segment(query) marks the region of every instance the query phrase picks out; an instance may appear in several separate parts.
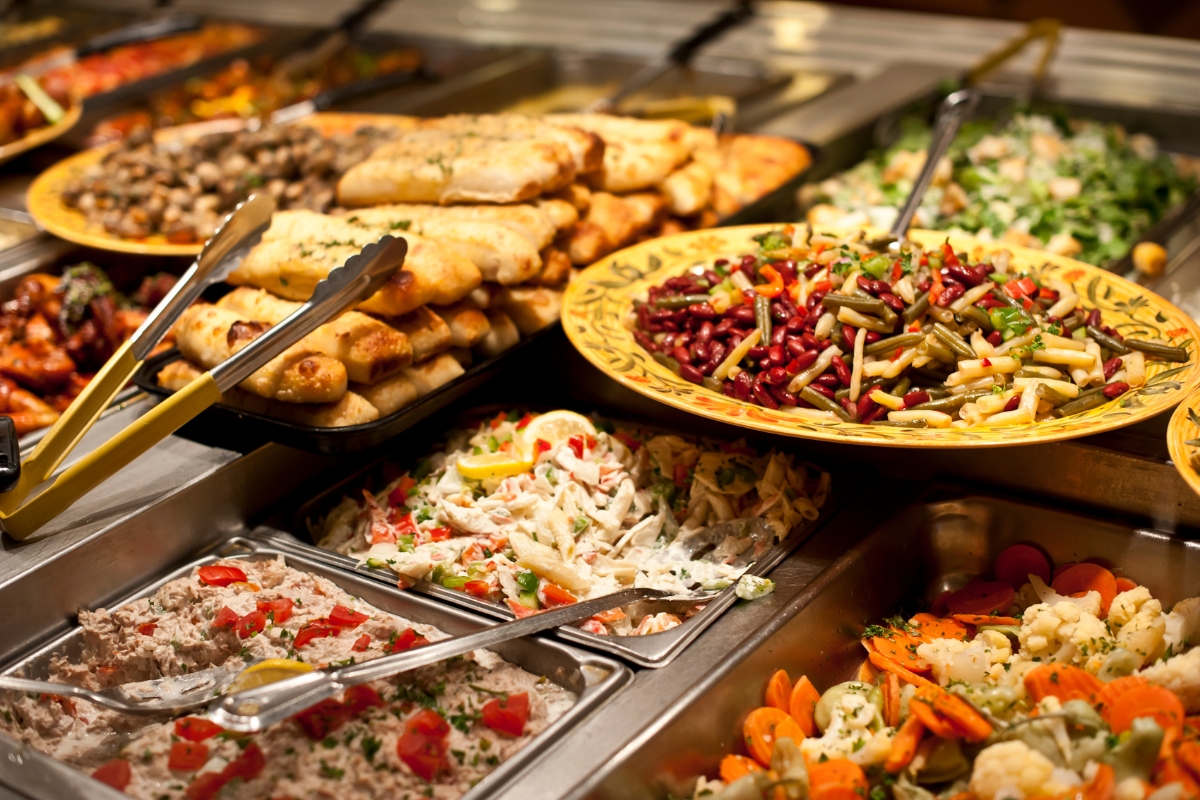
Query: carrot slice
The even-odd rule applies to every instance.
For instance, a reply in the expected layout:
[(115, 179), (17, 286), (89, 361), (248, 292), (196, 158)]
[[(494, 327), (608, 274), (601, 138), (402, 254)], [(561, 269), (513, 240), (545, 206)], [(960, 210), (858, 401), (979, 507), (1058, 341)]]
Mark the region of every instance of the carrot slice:
[(743, 734), (748, 753), (764, 767), (770, 767), (771, 758), (776, 740), (780, 738), (792, 738), (797, 744), (804, 739), (804, 734), (797, 723), (788, 713), (774, 707), (760, 707), (750, 713), (743, 725)]
[(792, 691), (791, 680), (785, 670), (778, 670), (771, 677), (768, 682), (765, 697), (765, 704), (770, 707), (776, 708), (785, 712), (789, 711), (789, 701)]
[(1047, 583), (1051, 581), (1052, 575), (1049, 561), (1043, 552), (1035, 546), (1024, 543), (1018, 543), (1010, 546), (1001, 552), (996, 560), (994, 569), (996, 580), (1008, 584), (1015, 590), (1019, 590), (1024, 584), (1029, 582), (1028, 576), (1033, 573)]
[(962, 614), (955, 614), (952, 619), (965, 624), (978, 626), (983, 625), (1012, 625), (1016, 626), (1021, 624), (1021, 620), (1013, 617), (994, 615)]
[(917, 715), (910, 715), (899, 729), (892, 742), (891, 748), (884, 765), (887, 772), (895, 774), (906, 767), (914, 758), (926, 728)]
[(1036, 667), (1025, 675), (1024, 683), (1027, 693), (1037, 702), (1048, 696), (1053, 696), (1064, 702), (1074, 699), (1080, 699), (1091, 702), (1104, 685), (1100, 680), (1083, 669), (1068, 664), (1044, 664)]
[(880, 671), (871, 664), (869, 660), (864, 660), (859, 666), (856, 672), (856, 679), (860, 682), (872, 684), (876, 683)]
[(1118, 701), (1121, 695), (1135, 688), (1149, 685), (1148, 681), (1143, 677), (1136, 675), (1131, 675), (1115, 679), (1105, 684), (1097, 692), (1092, 702), (1097, 707), (1097, 711), (1103, 715), (1106, 709)]
[(927, 679), (915, 673), (891, 659), (873, 650), (869, 656), (871, 663), (883, 671), (895, 673), (901, 681), (918, 686), (931, 686), (936, 685)]
[(884, 656), (903, 665), (907, 668), (919, 672), (930, 672), (933, 666), (926, 660), (917, 654), (917, 647), (922, 644), (922, 640), (905, 632), (891, 629), (891, 636), (876, 636), (868, 640), (875, 651)]
[(934, 735), (946, 739), (955, 739), (960, 738), (956, 730), (950, 723), (935, 712), (930, 701), (919, 696), (915, 696), (909, 701), (909, 715), (919, 719), (924, 728)]
[(820, 694), (806, 676), (802, 676), (794, 685), (789, 702), (789, 713), (806, 736), (814, 736), (817, 731), (814, 719), (816, 705), (820, 698)]
[(1059, 576), (1066, 571), (1078, 565), (1079, 562), (1072, 561), (1060, 565), (1053, 570), (1051, 583), (1059, 578)]
[(1129, 729), (1134, 719), (1142, 717), (1151, 717), (1166, 731), (1177, 737), (1182, 735), (1185, 713), (1183, 705), (1177, 696), (1167, 688), (1146, 683), (1145, 685), (1130, 686), (1111, 702), (1105, 704), (1100, 710), (1101, 715), (1110, 726), (1113, 732), (1119, 734)]
[(1078, 596), (1090, 591), (1099, 592), (1101, 600), (1101, 617), (1107, 616), (1110, 605), (1117, 592), (1116, 579), (1112, 572), (1099, 565), (1090, 563), (1082, 563), (1074, 566), (1058, 575), (1053, 581), (1051, 585), (1055, 592), (1062, 595)]
[(808, 762), (810, 800), (863, 800), (869, 788), (869, 783), (861, 767), (847, 759), (830, 759), (823, 762)]
[(1193, 779), (1200, 780), (1200, 743), (1193, 741), (1184, 741), (1176, 750), (1175, 756), (1179, 764), (1192, 775)]
[(1118, 594), (1133, 590), (1139, 585), (1128, 577), (1120, 576), (1116, 578), (1116, 588)]
[(1115, 792), (1115, 772), (1112, 766), (1100, 762), (1092, 779), (1084, 788), (1080, 796), (1084, 800), (1112, 800)]
[(1174, 783), (1181, 783), (1184, 789), (1183, 796), (1192, 798), (1200, 796), (1200, 781), (1194, 779), (1189, 770), (1174, 757), (1161, 758), (1156, 764), (1152, 776), (1154, 787), (1162, 787)]
[(928, 613), (919, 613), (910, 619), (910, 623), (916, 627), (916, 631), (913, 635), (926, 642), (936, 639), (956, 639), (963, 640), (967, 638), (967, 629), (955, 619), (945, 618), (940, 618)]
[(1006, 583), (995, 581), (970, 584), (950, 596), (947, 601), (947, 607), (952, 614), (966, 614), (987, 615), (1007, 609), (1012, 605), (1015, 593), (1012, 587)]
[(720, 779), (727, 784), (731, 783), (749, 774), (763, 771), (763, 767), (751, 758), (734, 754), (727, 754), (720, 763), (719, 770)]
[(918, 690), (917, 696), (931, 699), (934, 712), (947, 721), (960, 737), (971, 742), (981, 742), (992, 733), (992, 725), (970, 703), (958, 696), (935, 686)]
[(901, 706), (901, 694), (899, 677), (894, 673), (888, 672), (883, 675), (883, 686), (884, 716), (885, 724), (890, 727), (895, 727), (899, 725)]

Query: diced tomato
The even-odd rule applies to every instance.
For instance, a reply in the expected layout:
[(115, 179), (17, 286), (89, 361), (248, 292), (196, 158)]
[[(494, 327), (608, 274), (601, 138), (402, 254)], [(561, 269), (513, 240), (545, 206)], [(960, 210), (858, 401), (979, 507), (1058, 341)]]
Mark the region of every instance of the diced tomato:
[(584, 450), (584, 441), (582, 436), (577, 435), (569, 437), (568, 441), (568, 445), (574, 453), (576, 457), (582, 459)]
[(432, 781), (445, 764), (446, 742), (415, 733), (405, 733), (399, 739), (397, 745), (397, 755), (416, 775), (426, 781)]
[(388, 652), (393, 653), (403, 652), (411, 649), (429, 644), (429, 640), (424, 637), (417, 634), (414, 630), (409, 628), (397, 634), (394, 640), (385, 648)]
[(92, 778), (105, 784), (119, 791), (123, 791), (131, 781), (132, 771), (128, 762), (123, 759), (117, 758), (109, 761), (97, 768), (92, 774)]
[(641, 442), (635, 439), (631, 436), (621, 431), (616, 431), (613, 435), (633, 452), (637, 452), (641, 446)]
[(267, 619), (266, 614), (261, 611), (256, 610), (245, 615), (240, 618), (237, 624), (237, 631), (239, 638), (245, 639), (262, 632), (266, 629), (267, 623)]
[(596, 614), (592, 618), (604, 623), (611, 623), (624, 618), (627, 616), (622, 610), (618, 608)]
[(247, 576), (242, 570), (234, 567), (219, 565), (209, 565), (198, 568), (198, 576), (203, 584), (224, 587), (236, 582), (247, 582)]
[(185, 796), (190, 800), (211, 800), (216, 797), (221, 788), (228, 782), (222, 770), (221, 772), (207, 772), (196, 776), (185, 790)]
[(345, 711), (351, 716), (355, 716), (369, 708), (385, 706), (385, 702), (376, 690), (366, 685), (359, 685), (348, 688), (343, 695), (342, 702)]
[(504, 412), (499, 412), (496, 417), (491, 420), (490, 427), (494, 430), (499, 428), (501, 424), (507, 420), (507, 414)]
[(507, 597), (506, 603), (518, 619), (525, 618), (537, 613), (537, 611)]
[(450, 729), (449, 725), (441, 715), (430, 709), (422, 709), (404, 723), (406, 731), (417, 733), (435, 738), (442, 738), (449, 734)]
[(257, 610), (265, 614), (270, 614), (276, 625), (280, 625), (288, 620), (292, 614), (294, 603), (292, 599), (288, 598), (281, 598), (267, 601), (260, 600), (256, 602), (256, 606)]
[(340, 627), (355, 628), (370, 619), (369, 615), (355, 611), (342, 605), (336, 605), (329, 614), (328, 621), (329, 623)]
[(409, 491), (416, 486), (416, 482), (409, 475), (405, 474), (400, 480), (399, 484), (388, 494), (388, 501), (391, 506), (397, 508), (403, 506), (407, 499)]
[(548, 441), (539, 438), (535, 442), (534, 451), (535, 449), (535, 457), (538, 455), (551, 449), (551, 445)]
[(585, 438), (585, 443), (589, 449), (593, 449), (598, 445), (598, 440), (594, 437), (588, 434)]
[(814, 284), (812, 288), (812, 292), (827, 292), (833, 288), (830, 280), (822, 280)]
[(223, 727), (207, 719), (194, 717), (187, 717), (176, 720), (174, 727), (175, 735), (182, 739), (193, 742), (201, 742), (224, 731)]
[(392, 523), (395, 530), (395, 535), (399, 536), (404, 535), (410, 535), (415, 534), (418, 529), (411, 513), (397, 519)]
[(202, 743), (185, 741), (173, 742), (170, 752), (168, 762), (168, 768), (175, 771), (185, 771), (189, 772), (197, 770), (208, 761), (209, 749), (207, 745)]
[(674, 484), (679, 487), (684, 487), (687, 482), (687, 467), (681, 463), (674, 464), (673, 475)]
[(577, 599), (569, 592), (553, 583), (547, 581), (540, 588), (544, 603), (547, 607), (551, 607), (576, 603)]
[(495, 731), (516, 737), (522, 735), (529, 715), (529, 698), (528, 693), (510, 694), (507, 698), (496, 698), (483, 705), (482, 712), (483, 723)]
[(337, 637), (341, 631), (340, 627), (329, 624), (328, 620), (323, 617), (303, 625), (294, 638), (294, 646), (297, 650), (315, 639)]
[(216, 614), (213, 621), (212, 626), (218, 628), (232, 628), (236, 626), (239, 620), (239, 616), (225, 605)]
[(528, 426), (531, 421), (535, 418), (535, 415), (530, 413), (525, 413), (516, 425), (516, 430), (522, 430)]
[(227, 781), (239, 777), (248, 782), (259, 775), (265, 766), (265, 757), (258, 745), (251, 742), (235, 759), (224, 768), (223, 773), (227, 775)]
[(151, 622), (140, 624), (137, 628), (138, 633), (145, 636), (152, 636), (157, 627), (157, 623)]
[(339, 727), (344, 723), (347, 717), (346, 707), (340, 701), (334, 698), (329, 698), (295, 715), (292, 719), (298, 723), (310, 739), (320, 740)]
[(352, 650), (356, 652), (365, 652), (369, 647), (371, 640), (371, 636), (368, 634), (362, 634), (355, 642), (352, 646)]
[(463, 591), (477, 597), (486, 598), (490, 593), (491, 589), (490, 585), (487, 581), (479, 580), (472, 580), (463, 585)]
[(1003, 290), (1009, 297), (1015, 299), (1026, 298), (1035, 294), (1039, 287), (1027, 276), (1017, 280), (1004, 283)]
[(444, 541), (449, 540), (452, 536), (452, 529), (445, 526), (429, 529), (427, 532), (431, 541)]

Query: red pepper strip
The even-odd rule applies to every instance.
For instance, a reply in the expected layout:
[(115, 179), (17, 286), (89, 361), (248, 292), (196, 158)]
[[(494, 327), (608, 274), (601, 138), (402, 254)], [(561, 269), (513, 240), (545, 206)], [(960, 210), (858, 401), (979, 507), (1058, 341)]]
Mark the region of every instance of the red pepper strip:
[(771, 298), (777, 297), (783, 292), (784, 286), (782, 275), (770, 265), (763, 265), (759, 271), (761, 276), (768, 280), (768, 284), (758, 285), (754, 286), (755, 290), (759, 295)]
[(943, 243), (942, 247), (943, 257), (943, 266), (961, 265), (961, 263), (949, 242), (948, 241)]

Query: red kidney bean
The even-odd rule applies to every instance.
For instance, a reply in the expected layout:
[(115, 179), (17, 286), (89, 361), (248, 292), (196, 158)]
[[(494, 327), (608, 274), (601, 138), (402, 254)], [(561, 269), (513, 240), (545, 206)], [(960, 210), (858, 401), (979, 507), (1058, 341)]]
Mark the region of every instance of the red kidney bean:
[(861, 420), (867, 417), (878, 405), (870, 397), (868, 393), (861, 396), (857, 403), (855, 415)]
[(736, 347), (745, 337), (744, 333), (737, 330), (732, 330), (728, 332), (727, 341), (727, 346), (732, 349)]
[(712, 341), (708, 343), (709, 360), (714, 363), (714, 367), (720, 364), (728, 353), (727, 347), (718, 341)]
[(965, 293), (965, 289), (961, 284), (956, 283), (947, 285), (937, 300), (936, 305), (943, 308), (947, 307), (953, 302), (961, 297)]
[(875, 281), (861, 275), (857, 277), (857, 285), (863, 290), (872, 295), (878, 295), (878, 290), (875, 285)]
[(656, 286), (652, 286), (648, 291), (648, 301), (651, 305), (658, 297), (662, 295), (663, 291), (662, 287)]
[(823, 306), (817, 305), (812, 307), (805, 320), (805, 327), (812, 328), (815, 326), (822, 316), (826, 312)]
[(678, 346), (686, 347), (690, 345), (694, 338), (690, 332), (685, 331), (678, 334), (675, 339), (675, 347), (680, 347)]
[(769, 358), (773, 366), (784, 366), (787, 362), (787, 358), (786, 351), (783, 345), (772, 345), (769, 349)]
[(693, 304), (686, 309), (692, 316), (707, 320), (715, 318), (717, 315), (715, 310), (708, 302)]
[(691, 344), (689, 350), (693, 362), (698, 363), (706, 362), (710, 357), (707, 345), (698, 341)]
[(869, 331), (866, 333), (865, 344), (867, 345), (872, 344), (880, 340), (883, 337), (877, 332), (873, 331)]
[(719, 362), (714, 363), (710, 360), (696, 365), (697, 367), (704, 376), (710, 376), (719, 364)]
[(984, 309), (990, 309), (1000, 307), (1005, 307), (1007, 304), (991, 296), (986, 296), (977, 301), (976, 305)]
[(994, 265), (986, 263), (981, 263), (976, 265), (974, 269), (981, 277), (981, 281), (987, 279), (990, 274), (996, 271), (996, 269)]
[(643, 349), (653, 353), (658, 351), (658, 347), (649, 336), (641, 331), (634, 331), (633, 334), (635, 339)]
[(828, 292), (825, 289), (811, 293), (806, 303), (806, 308), (811, 310), (821, 303)]
[(778, 403), (768, 390), (768, 388), (763, 384), (756, 382), (753, 387), (753, 394), (760, 404), (768, 408), (775, 410), (779, 407)]
[(748, 350), (747, 355), (749, 358), (757, 360), (767, 356), (769, 352), (768, 346), (762, 345), (756, 345)]
[(888, 410), (887, 406), (876, 405), (868, 414), (860, 419), (860, 422), (864, 424), (869, 424), (881, 418), (887, 414)]
[(798, 402), (798, 397), (794, 394), (790, 392), (783, 386), (772, 386), (770, 389), (771, 393), (780, 405), (796, 406)]
[(702, 383), (704, 377), (700, 370), (689, 364), (680, 364), (680, 373), (683, 378), (691, 382), (699, 384)]
[(771, 336), (769, 341), (772, 346), (778, 345), (782, 346), (786, 340), (787, 332), (783, 326), (773, 327)]
[[(791, 339), (786, 344), (786, 350), (794, 357), (799, 357), (805, 353), (808, 349), (804, 345), (802, 340), (796, 339)], [(814, 360), (815, 358), (815, 347), (814, 349)]]
[(1014, 395), (1005, 405), (1003, 410), (1007, 412), (1016, 410), (1019, 406), (1021, 398), (1021, 395)]
[(837, 376), (833, 374), (825, 373), (814, 378), (811, 384), (813, 384), (835, 389), (840, 386), (840, 382)]
[(677, 346), (670, 351), (669, 355), (681, 364), (690, 364), (692, 360), (691, 355), (687, 348), (678, 344)]
[(945, 271), (951, 276), (963, 284), (974, 287), (980, 285), (984, 279), (975, 269), (961, 264), (956, 264), (945, 267)]
[(986, 339), (993, 347), (998, 346), (1003, 343), (1003, 337), (1001, 331), (994, 331), (987, 335)]
[(731, 398), (735, 398), (737, 397), (734, 385), (732, 381), (725, 381), (722, 385), (722, 390), (725, 395)]
[(847, 350), (852, 350), (855, 346), (857, 331), (854, 327), (844, 325), (842, 329), (842, 336)]
[(1116, 356), (1103, 363), (1103, 370), (1105, 381), (1109, 380), (1122, 366), (1122, 359), (1118, 356)]
[(809, 349), (814, 349), (818, 347), (818, 341), (814, 334), (810, 332), (806, 332), (801, 336), (801, 340), (805, 345)]
[(764, 383), (774, 386), (782, 385), (789, 380), (785, 370), (782, 366), (774, 366), (767, 370), (763, 379)]
[(679, 325), (673, 320), (668, 320), (661, 323), (661, 330), (667, 331), (676, 332), (680, 330)]
[(705, 319), (696, 331), (696, 341), (707, 344), (712, 338), (714, 329), (714, 325), (709, 321)]
[(917, 285), (918, 290), (922, 292), (928, 292), (932, 285), (930, 279), (924, 277)]
[(1102, 326), (1102, 319), (1100, 310), (1097, 308), (1088, 313), (1085, 324), (1097, 327)]
[(857, 409), (857, 405), (847, 397), (843, 397), (838, 401), (854, 421), (858, 420)]
[(744, 305), (740, 305), (731, 307), (726, 314), (737, 323), (749, 323), (753, 324), (755, 321), (755, 313), (752, 307)]
[(686, 283), (686, 278), (680, 276), (665, 279), (663, 284), (666, 288), (673, 289), (678, 289)]
[(797, 333), (804, 329), (805, 317), (801, 315), (796, 314), (787, 320), (784, 327), (790, 333)]
[(785, 283), (789, 283), (795, 280), (797, 272), (798, 266), (795, 260), (791, 259), (787, 259), (776, 263), (776, 268), (785, 279)]
[(660, 310), (653, 311), (651, 315), (651, 321), (660, 323), (674, 319), (674, 311), (667, 309), (658, 309)]
[(714, 334), (719, 336), (727, 334), (734, 326), (734, 321), (729, 318), (725, 318), (718, 321), (714, 327)]
[(741, 371), (733, 381), (736, 395), (740, 398), (744, 400), (750, 397), (753, 384), (753, 379), (748, 371)]
[(797, 373), (810, 367), (817, 360), (819, 353), (815, 350), (808, 350), (798, 356), (792, 361), (790, 366), (796, 367)]
[(791, 316), (781, 302), (776, 301), (770, 304), (770, 314), (773, 322), (781, 325), (787, 321)]
[(1127, 392), (1130, 388), (1128, 383), (1123, 382), (1115, 382), (1107, 385), (1102, 389), (1102, 393), (1106, 398), (1111, 399), (1117, 398)]
[(1101, 326), (1102, 333), (1103, 332), (1112, 338), (1116, 339), (1118, 342), (1123, 341), (1124, 337), (1115, 329), (1108, 326)]
[(821, 340), (818, 344), (818, 351), (823, 351), (834, 345), (832, 339)]
[(839, 356), (833, 356), (831, 362), (836, 374), (837, 379), (843, 386), (849, 386), (852, 379), (852, 373), (850, 369), (843, 359)]
[(818, 264), (812, 264), (804, 270), (804, 274), (807, 279), (811, 279), (819, 272), (824, 269), (824, 265)]
[(808, 385), (815, 391), (827, 397), (832, 400), (836, 399), (834, 390), (826, 386), (813, 382)]
[(911, 408), (922, 403), (928, 402), (931, 398), (927, 391), (920, 390), (915, 390), (906, 394), (903, 399), (905, 408)]
[(905, 304), (902, 299), (888, 292), (881, 292), (879, 295), (879, 299), (892, 309), (899, 312), (903, 312), (905, 308)]
[(728, 259), (721, 258), (714, 261), (714, 266), (718, 267), (722, 267), (726, 266), (730, 263)]

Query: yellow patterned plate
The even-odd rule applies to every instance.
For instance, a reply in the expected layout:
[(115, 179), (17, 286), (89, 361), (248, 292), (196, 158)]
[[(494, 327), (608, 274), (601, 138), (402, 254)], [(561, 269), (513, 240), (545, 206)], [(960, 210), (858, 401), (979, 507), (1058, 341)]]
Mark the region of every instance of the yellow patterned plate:
[(1170, 458), (1176, 468), (1189, 486), (1200, 495), (1200, 415), (1200, 393), (1193, 393), (1181, 402), (1172, 416), (1168, 428), (1167, 441)]
[[(920, 429), (884, 427), (838, 421), (816, 422), (733, 399), (685, 380), (657, 362), (637, 344), (625, 322), (633, 312), (633, 299), (644, 299), (649, 288), (700, 263), (757, 251), (753, 237), (779, 225), (755, 225), (690, 232), (651, 240), (619, 252), (588, 268), (567, 288), (563, 306), (563, 326), (574, 346), (603, 372), (629, 388), (687, 412), (757, 430), (812, 439), (885, 446), (938, 448), (1011, 446), (1063, 440), (1119, 428), (1163, 412), (1200, 387), (1200, 364), (1174, 365), (1156, 361), (1147, 363), (1147, 384), (1143, 388), (1090, 411), (1060, 419), (1013, 427)], [(1089, 306), (1102, 308), (1106, 323), (1124, 334), (1166, 339), (1173, 345), (1190, 346), (1200, 339), (1200, 329), (1187, 315), (1161, 298), (1120, 277), (1084, 263), (1027, 248), (1008, 247), (1018, 268), (1071, 283)], [(1005, 247), (950, 234), (954, 248), (977, 256)], [(948, 234), (929, 231), (912, 231), (911, 238), (927, 248), (941, 243)]]
[[(140, 239), (125, 239), (106, 231), (102, 225), (89, 222), (86, 215), (62, 203), (64, 189), (89, 167), (99, 162), (118, 145), (107, 145), (81, 152), (57, 163), (42, 173), (31, 185), (27, 195), (27, 209), (41, 227), (59, 237), (85, 246), (109, 251), (158, 256), (195, 256), (202, 250), (203, 243), (172, 243), (164, 236), (158, 235)], [(305, 118), (298, 123), (314, 127), (327, 135), (352, 132), (365, 125), (402, 125), (406, 118), (386, 115), (324, 113)], [(186, 138), (213, 128), (209, 122), (156, 131), (155, 138)]]
[(64, 116), (58, 123), (40, 128), (15, 141), (0, 147), (0, 165), (21, 154), (51, 141), (70, 130), (80, 119), (82, 112), (82, 105), (77, 103), (66, 110)]

